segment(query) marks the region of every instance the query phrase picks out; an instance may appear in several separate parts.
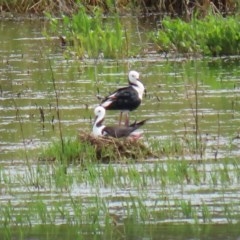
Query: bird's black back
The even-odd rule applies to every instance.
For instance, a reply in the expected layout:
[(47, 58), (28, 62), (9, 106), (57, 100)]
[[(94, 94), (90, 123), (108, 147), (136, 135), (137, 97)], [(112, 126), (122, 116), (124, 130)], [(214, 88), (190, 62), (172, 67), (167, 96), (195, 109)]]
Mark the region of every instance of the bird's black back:
[[(112, 101), (111, 104), (108, 105), (110, 106), (104, 107), (108, 110), (123, 110), (121, 111), (127, 110), (131, 111), (135, 109), (140, 105), (141, 101), (136, 90), (131, 86), (126, 87), (122, 88), (121, 88), (112, 93), (111, 95), (105, 98), (102, 102), (103, 103), (106, 101), (110, 100)], [(113, 97), (109, 97), (112, 95), (114, 95)]]

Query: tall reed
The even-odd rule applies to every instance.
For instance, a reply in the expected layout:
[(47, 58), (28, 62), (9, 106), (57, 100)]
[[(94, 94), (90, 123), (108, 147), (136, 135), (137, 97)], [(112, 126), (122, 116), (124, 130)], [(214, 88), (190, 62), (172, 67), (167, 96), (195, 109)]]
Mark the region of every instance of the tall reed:
[[(145, 13), (153, 12), (158, 13), (166, 13), (188, 17), (193, 11), (199, 12), (203, 15), (206, 15), (208, 11), (212, 11), (225, 13), (231, 13), (238, 10), (238, 6), (237, 1), (229, 0), (207, 1), (203, 2), (199, 0), (189, 2), (183, 1), (176, 1), (172, 0), (164, 2), (161, 0), (150, 1), (148, 0), (141, 0), (137, 1), (133, 0), (120, 0), (116, 1), (112, 0), (97, 0), (99, 1), (82, 0), (81, 2), (88, 10), (88, 11), (95, 7), (100, 7), (103, 11), (107, 13), (112, 12), (121, 12), (128, 11), (132, 10), (138, 13), (139, 11)], [(70, 0), (66, 0), (63, 2), (57, 2), (46, 0), (42, 1), (38, 0), (22, 0), (21, 4), (17, 4), (17, 2), (12, 0), (2, 0), (2, 11), (25, 13), (31, 13), (40, 14), (46, 11), (51, 12), (57, 14), (65, 13), (66, 14), (70, 14), (77, 11), (79, 5), (78, 1)]]

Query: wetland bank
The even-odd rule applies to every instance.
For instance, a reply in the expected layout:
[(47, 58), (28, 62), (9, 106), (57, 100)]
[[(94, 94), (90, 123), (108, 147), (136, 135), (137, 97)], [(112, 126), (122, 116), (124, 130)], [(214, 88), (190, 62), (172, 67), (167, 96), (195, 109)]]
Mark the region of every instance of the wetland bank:
[[(43, 37), (42, 30), (46, 23), (38, 20), (10, 21), (3, 20), (0, 24), (1, 53), (0, 118), (0, 184), (1, 188), (0, 201), (0, 233), (1, 239), (159, 239), (239, 239), (240, 194), (239, 183), (240, 170), (239, 161), (239, 121), (240, 61), (238, 56), (196, 58), (180, 55), (174, 56), (152, 52), (145, 55), (136, 55), (117, 60), (104, 58), (98, 59), (78, 59), (73, 53), (67, 54), (59, 44), (58, 36), (50, 40)], [(151, 118), (143, 128), (144, 134), (142, 141), (156, 153), (158, 157), (133, 159), (123, 159), (106, 164), (87, 161), (83, 162), (73, 161), (66, 166), (59, 161), (39, 161), (42, 152), (54, 143), (60, 147), (60, 130), (65, 143), (74, 142), (80, 131), (90, 132), (94, 115), (93, 110), (98, 103), (97, 95), (105, 95), (120, 86), (126, 85), (126, 77), (129, 69), (135, 69), (139, 71), (147, 91), (141, 106), (130, 115), (132, 120)], [(125, 17), (126, 25), (136, 41), (137, 45), (146, 38), (146, 22), (133, 18), (129, 19)], [(116, 123), (118, 114), (114, 112), (108, 112), (105, 122)], [(90, 160), (93, 153), (82, 148), (83, 158)], [(56, 100), (56, 91), (58, 95), (58, 104)], [(54, 75), (55, 87), (52, 80)]]

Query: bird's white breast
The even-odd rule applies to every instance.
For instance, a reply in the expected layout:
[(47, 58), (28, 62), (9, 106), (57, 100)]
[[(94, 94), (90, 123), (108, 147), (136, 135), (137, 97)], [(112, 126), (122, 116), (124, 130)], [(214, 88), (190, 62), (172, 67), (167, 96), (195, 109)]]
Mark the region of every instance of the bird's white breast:
[(95, 123), (93, 127), (92, 134), (96, 137), (105, 135), (103, 133), (103, 129), (106, 127), (104, 126), (97, 127)]

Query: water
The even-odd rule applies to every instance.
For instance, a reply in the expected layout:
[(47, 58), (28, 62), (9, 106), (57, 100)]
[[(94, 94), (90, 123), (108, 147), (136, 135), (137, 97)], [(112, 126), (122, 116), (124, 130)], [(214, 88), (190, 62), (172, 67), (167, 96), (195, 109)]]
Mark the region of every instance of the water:
[[(239, 106), (240, 78), (239, 61), (238, 57), (215, 59), (190, 59), (176, 56), (167, 58), (157, 54), (152, 54), (142, 58), (130, 58), (123, 61), (99, 60), (77, 60), (74, 56), (64, 59), (64, 51), (60, 46), (57, 38), (51, 43), (42, 37), (41, 29), (45, 23), (40, 21), (12, 22), (3, 20), (0, 24), (1, 57), (0, 68), (1, 75), (0, 90), (0, 148), (1, 224), (6, 227), (1, 231), (0, 237), (16, 239), (21, 235), (25, 239), (106, 239), (118, 238), (123, 239), (227, 239), (239, 239), (239, 228), (236, 224), (239, 220), (239, 170), (238, 159), (240, 155), (239, 144)], [(137, 69), (141, 74), (141, 78), (148, 91), (141, 106), (131, 114), (131, 120), (149, 118), (148, 122), (143, 128), (145, 141), (156, 139), (161, 144), (178, 139), (185, 148), (184, 153), (163, 154), (161, 159), (148, 159), (144, 162), (133, 164), (116, 164), (87, 166), (84, 171), (81, 166), (71, 165), (67, 170), (67, 176), (60, 167), (53, 164), (38, 163), (39, 148), (59, 138), (59, 124), (57, 111), (59, 107), (61, 125), (64, 137), (72, 137), (77, 135), (79, 131), (91, 131), (94, 107), (98, 105), (97, 94), (103, 96), (121, 86), (126, 85), (126, 80), (129, 69)], [(201, 154), (189, 150), (197, 130), (203, 146)], [(182, 183), (178, 177), (180, 168), (188, 170), (188, 174), (199, 172), (196, 179), (186, 175)], [(119, 114), (109, 111), (105, 120), (108, 124), (117, 122)], [(161, 177), (166, 171), (173, 177), (166, 184)], [(172, 164), (168, 162), (173, 159), (177, 161)], [(59, 102), (55, 101), (57, 92)], [(201, 157), (202, 163), (197, 162)], [(52, 74), (55, 80), (55, 89)]]

